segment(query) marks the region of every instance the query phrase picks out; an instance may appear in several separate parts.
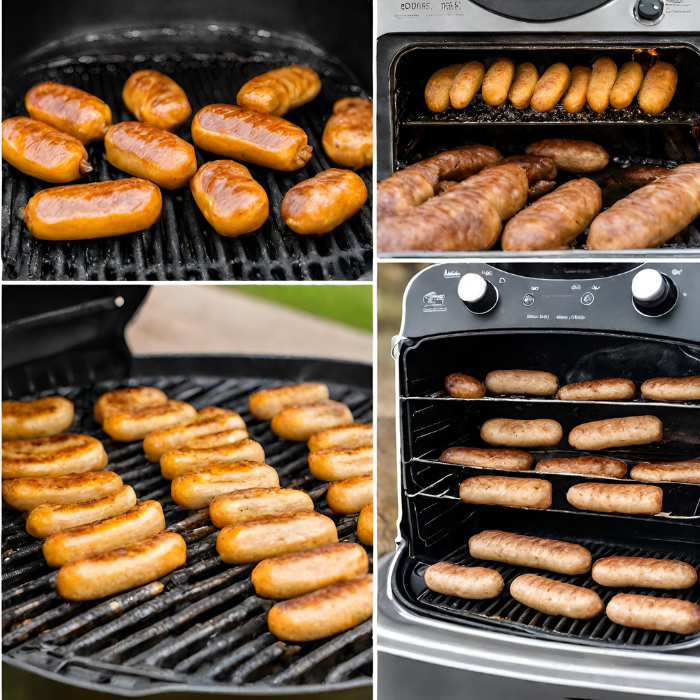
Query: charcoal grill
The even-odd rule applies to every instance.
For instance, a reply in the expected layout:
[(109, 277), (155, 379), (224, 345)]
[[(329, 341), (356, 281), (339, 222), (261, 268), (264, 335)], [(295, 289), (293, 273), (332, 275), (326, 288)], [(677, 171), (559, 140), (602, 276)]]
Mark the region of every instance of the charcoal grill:
[[(498, 148), (505, 156), (521, 153), (528, 144), (546, 138), (589, 139), (606, 147), (612, 160), (604, 170), (589, 175), (599, 183), (628, 165), (653, 164), (669, 167), (698, 160), (700, 45), (700, 7), (684, 0), (660, 1), (666, 12), (656, 25), (638, 21), (637, 0), (617, 0), (568, 3), (561, 0), (527, 3), (510, 0), (461, 1), (457, 2), (389, 2), (378, 5), (377, 76), (377, 180), (382, 180), (397, 170), (433, 154), (463, 144), (480, 143)], [(533, 109), (517, 110), (507, 103), (497, 108), (486, 106), (479, 93), (466, 109), (434, 114), (426, 107), (423, 92), (430, 75), (444, 65), (506, 55), (516, 63), (533, 62), (541, 73), (558, 60), (570, 66), (589, 65), (600, 56), (610, 56), (619, 66), (634, 57), (646, 66), (657, 56), (675, 65), (679, 74), (678, 89), (669, 107), (659, 116), (646, 115), (634, 104), (621, 112), (611, 108), (599, 115), (586, 106), (578, 114), (568, 114), (561, 104), (551, 111), (536, 114)], [(697, 255), (700, 248), (700, 225), (697, 221), (653, 253), (660, 256)], [(477, 253), (410, 253), (410, 257), (532, 258), (532, 252), (501, 252), (499, 242), (492, 251)], [(591, 259), (619, 257), (619, 251), (587, 251), (585, 230), (572, 244), (573, 250), (585, 250)], [(536, 258), (560, 258), (571, 251), (537, 251)], [(565, 182), (571, 176), (560, 172), (556, 184)], [(398, 252), (381, 255), (406, 257)]]
[[(468, 537), (489, 528), (578, 543), (590, 549), (594, 560), (611, 555), (677, 558), (700, 568), (700, 485), (663, 483), (664, 505), (659, 516), (630, 516), (579, 511), (569, 504), (565, 495), (573, 484), (585, 482), (636, 483), (629, 479), (510, 471), (507, 476), (547, 478), (553, 486), (553, 506), (545, 511), (464, 504), (459, 498), (459, 484), (468, 477), (506, 472), (438, 462), (441, 451), (455, 445), (487, 447), (478, 434), (481, 424), (491, 418), (553, 418), (561, 423), (565, 438), (553, 448), (528, 450), (538, 459), (581, 455), (569, 446), (565, 436), (578, 424), (604, 418), (653, 414), (664, 423), (664, 440), (656, 445), (611, 449), (601, 453), (633, 465), (641, 461), (673, 461), (700, 457), (700, 406), (693, 402), (661, 403), (640, 398), (617, 402), (566, 402), (550, 397), (490, 397), (472, 400), (450, 398), (443, 386), (446, 374), (462, 371), (481, 379), (495, 369), (542, 369), (556, 373), (562, 385), (597, 378), (620, 376), (639, 384), (653, 376), (682, 376), (700, 373), (700, 269), (691, 263), (589, 264), (487, 264), (456, 262), (432, 265), (413, 278), (405, 292), (401, 333), (394, 339), (392, 352), (397, 361), (400, 510), (397, 554), (381, 568), (378, 631), (380, 697), (397, 698), (399, 674), (410, 673), (406, 661), (416, 650), (409, 640), (419, 637), (430, 651), (422, 650), (423, 670), (414, 669), (416, 693), (407, 697), (419, 697), (422, 675), (443, 676), (432, 664), (450, 668), (439, 683), (449, 698), (453, 684), (470, 685), (464, 669), (483, 674), (474, 687), (508, 698), (510, 679), (527, 680), (518, 698), (632, 698), (641, 687), (652, 697), (697, 697), (697, 675), (700, 671), (700, 634), (688, 636), (626, 628), (612, 623), (604, 614), (586, 622), (540, 613), (515, 601), (508, 592), (512, 579), (528, 571), (597, 590), (605, 604), (618, 590), (597, 585), (588, 574), (572, 577), (470, 558)], [(472, 601), (436, 594), (426, 587), (423, 576), (427, 566), (439, 561), (496, 568), (506, 583), (503, 593), (492, 600)], [(676, 300), (675, 306), (640, 307), (631, 290), (632, 281), (640, 272), (653, 269)], [(700, 604), (699, 584), (680, 593), (627, 589), (623, 592), (683, 598)], [(476, 281), (486, 280), (485, 302), (469, 298), (464, 289)]]
[[(294, 62), (306, 63), (321, 75), (323, 88), (316, 100), (286, 116), (305, 130), (315, 153), (305, 168), (288, 174), (256, 166), (249, 167), (254, 178), (266, 189), (270, 203), (270, 218), (257, 232), (237, 238), (220, 237), (202, 216), (188, 189), (163, 192), (163, 212), (158, 222), (147, 231), (92, 241), (51, 242), (35, 240), (23, 223), (20, 209), (47, 184), (24, 175), (3, 161), (2, 255), (4, 280), (354, 280), (370, 274), (372, 255), (371, 200), (356, 215), (326, 236), (299, 236), (286, 227), (279, 214), (282, 197), (294, 185), (332, 166), (321, 146), (322, 131), (336, 100), (347, 95), (370, 96), (370, 91), (340, 59), (357, 64), (356, 53), (364, 51), (365, 62), (370, 52), (371, 6), (364, 0), (348, 4), (347, 30), (354, 32), (357, 46), (352, 48), (324, 30), (320, 20), (328, 15), (328, 8), (313, 0), (301, 2), (294, 17), (277, 2), (267, 6), (268, 16), (242, 3), (231, 4), (209, 0), (199, 3), (126, 3), (109, 2), (90, 8), (95, 3), (71, 2), (63, 6), (50, 36), (37, 29), (41, 43), (23, 27), (45, 21), (44, 8), (34, 3), (10, 2), (6, 12), (6, 28), (16, 27), (27, 44), (5, 37), (22, 56), (11, 56), (3, 87), (3, 118), (25, 114), (24, 95), (32, 85), (47, 79), (74, 85), (99, 96), (109, 104), (115, 122), (133, 119), (121, 100), (122, 85), (133, 71), (152, 67), (171, 76), (185, 89), (194, 113), (208, 104), (220, 102), (235, 104), (238, 88), (255, 75)], [(129, 177), (106, 162), (101, 141), (87, 147), (94, 170), (87, 181), (102, 181)], [(196, 147), (198, 166), (217, 157)], [(191, 144), (191, 119), (176, 133)], [(81, 33), (67, 23), (65, 16), (82, 16)], [(371, 167), (358, 172), (371, 192)], [(320, 39), (308, 39), (302, 32), (313, 32)]]
[[(371, 366), (356, 363), (300, 358), (243, 356), (130, 356), (123, 341), (123, 327), (146, 295), (142, 288), (88, 287), (62, 286), (46, 314), (29, 316), (43, 290), (28, 299), (10, 290), (5, 294), (4, 347), (12, 351), (4, 356), (3, 397), (26, 399), (58, 393), (75, 402), (76, 414), (71, 430), (101, 438), (109, 456), (109, 467), (135, 489), (139, 499), (157, 499), (162, 503), (169, 529), (181, 533), (189, 545), (186, 565), (161, 579), (165, 587), (159, 595), (152, 584), (93, 603), (66, 602), (55, 593), (55, 573), (45, 565), (38, 542), (25, 534), (22, 515), (3, 504), (3, 659), (8, 676), (25, 687), (54, 694), (82, 689), (129, 696), (180, 692), (273, 697), (298, 693), (350, 698), (370, 697), (372, 680), (372, 620), (332, 638), (309, 644), (284, 644), (267, 632), (266, 614), (272, 602), (256, 597), (249, 577), (252, 565), (230, 567), (222, 563), (215, 550), (216, 532), (205, 511), (189, 511), (172, 503), (169, 483), (162, 479), (158, 465), (146, 462), (140, 443), (124, 444), (110, 440), (92, 418), (92, 407), (100, 393), (124, 386), (151, 385), (163, 389), (171, 398), (190, 402), (197, 408), (214, 404), (241, 412), (252, 436), (264, 446), (268, 463), (276, 468), (283, 486), (303, 489), (311, 495), (318, 511), (335, 518), (341, 540), (356, 542), (357, 516), (333, 516), (325, 500), (326, 485), (314, 479), (308, 469), (305, 444), (282, 442), (269, 430), (269, 422), (256, 421), (248, 412), (247, 396), (258, 388), (294, 381), (312, 380), (328, 382), (332, 398), (347, 403), (358, 421), (372, 420)], [(43, 356), (23, 354), (39, 331), (45, 339)]]

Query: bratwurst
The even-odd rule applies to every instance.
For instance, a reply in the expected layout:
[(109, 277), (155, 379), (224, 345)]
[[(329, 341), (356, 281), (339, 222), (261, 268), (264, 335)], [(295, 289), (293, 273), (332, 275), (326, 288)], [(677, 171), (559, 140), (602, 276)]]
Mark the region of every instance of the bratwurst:
[(619, 447), (649, 444), (655, 442), (660, 442), (663, 438), (663, 423), (653, 415), (607, 419), (583, 424), (576, 427), (571, 431), (568, 438), (570, 445), (580, 450), (602, 450), (614, 447)]
[(686, 635), (694, 634), (700, 631), (700, 606), (689, 601), (632, 594), (626, 594), (620, 593), (613, 597), (607, 605), (606, 613), (612, 622), (620, 625), (650, 630), (673, 632)]
[(644, 382), (641, 387), (641, 392), (645, 399), (664, 401), (700, 401), (700, 376), (690, 376), (686, 377), (663, 377), (651, 379)]
[(591, 619), (601, 614), (604, 609), (603, 603), (596, 591), (532, 574), (523, 574), (514, 579), (510, 587), (510, 593), (513, 598), (522, 604), (549, 615), (560, 615), (575, 619)]
[(662, 510), (663, 492), (660, 487), (634, 484), (582, 483), (573, 486), (568, 490), (567, 499), (570, 504), (581, 510), (600, 512), (653, 515), (658, 513)]
[(2, 402), (2, 442), (22, 440), (55, 436), (70, 427), (74, 418), (74, 406), (72, 402), (60, 396), (52, 396), (30, 401), (19, 401), (7, 400)]
[(544, 479), (527, 479), (514, 477), (492, 476), (480, 476), (467, 479), (460, 484), (459, 493), (460, 499), (466, 503), (482, 505), (497, 505), (520, 508), (548, 509), (552, 502), (552, 486), (550, 482)]
[(488, 449), (456, 446), (444, 450), (438, 459), (442, 462), (478, 467), (516, 471), (523, 471), (531, 469), (534, 463), (534, 457), (528, 453), (520, 450), (504, 449)]
[(429, 589), (443, 595), (449, 595), (467, 599), (480, 600), (493, 598), (499, 595), (504, 587), (504, 582), (500, 573), (492, 569), (481, 567), (468, 567), (446, 562), (440, 562), (429, 567), (424, 574), (425, 583)]
[(691, 588), (697, 581), (697, 573), (694, 567), (687, 563), (678, 560), (632, 557), (613, 556), (597, 560), (593, 566), (591, 574), (593, 579), (601, 585), (612, 587), (652, 588), (670, 590)]
[(489, 444), (497, 446), (520, 447), (544, 447), (557, 445), (563, 437), (562, 427), (557, 421), (549, 419), (519, 420), (500, 418), (494, 418), (486, 421), (481, 427), (480, 435), (483, 440)]
[(562, 386), (557, 393), (557, 398), (566, 401), (588, 401), (592, 400), (601, 401), (626, 400), (634, 398), (636, 391), (634, 383), (630, 380), (619, 378), (610, 378), (576, 383)]

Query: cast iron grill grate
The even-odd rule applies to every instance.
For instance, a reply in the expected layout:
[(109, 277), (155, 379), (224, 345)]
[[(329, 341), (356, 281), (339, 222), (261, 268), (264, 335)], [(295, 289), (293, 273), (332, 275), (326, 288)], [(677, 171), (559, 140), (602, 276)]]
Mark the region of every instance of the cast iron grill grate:
[[(173, 399), (191, 402), (196, 408), (215, 404), (236, 410), (244, 417), (251, 437), (263, 444), (267, 462), (278, 470), (281, 486), (305, 489), (315, 501), (316, 510), (336, 519), (340, 540), (357, 542), (356, 531), (357, 516), (333, 516), (325, 500), (326, 485), (314, 479), (308, 469), (306, 444), (281, 441), (269, 430), (269, 422), (256, 421), (248, 412), (247, 398), (252, 391), (273, 383), (262, 379), (185, 376), (158, 377), (146, 376), (119, 383), (112, 381), (57, 390), (75, 403), (76, 418), (71, 430), (100, 437), (109, 455), (109, 467), (134, 488), (140, 500), (159, 499), (163, 505), (169, 530), (181, 533), (189, 545), (186, 565), (161, 579), (162, 591), (156, 582), (96, 603), (65, 602), (55, 591), (55, 572), (44, 563), (39, 542), (25, 533), (23, 516), (5, 506), (3, 514), (3, 649), (9, 658), (71, 680), (108, 685), (114, 692), (143, 692), (187, 686), (248, 686), (261, 683), (271, 687), (297, 685), (330, 687), (345, 683), (356, 685), (369, 683), (372, 673), (371, 620), (335, 637), (308, 644), (285, 644), (267, 632), (266, 613), (273, 602), (256, 597), (249, 575), (254, 565), (232, 567), (222, 563), (215, 550), (216, 531), (205, 511), (189, 511), (172, 503), (169, 483), (161, 477), (159, 465), (146, 462), (140, 442), (127, 444), (111, 441), (92, 418), (92, 407), (99, 394), (120, 386), (151, 385), (162, 389)], [(357, 421), (371, 421), (372, 397), (366, 391), (330, 383), (331, 398), (347, 403)]]
[[(201, 215), (188, 189), (163, 191), (163, 212), (157, 224), (143, 232), (92, 241), (51, 242), (35, 240), (22, 221), (21, 208), (48, 183), (27, 177), (3, 161), (2, 242), (4, 280), (355, 280), (371, 269), (372, 251), (371, 200), (354, 217), (324, 236), (299, 236), (286, 227), (279, 214), (282, 197), (295, 184), (335, 165), (324, 154), (321, 142), (323, 128), (337, 99), (354, 95), (368, 96), (340, 61), (308, 42), (254, 30), (227, 30), (217, 27), (124, 32), (124, 36), (94, 36), (90, 43), (103, 44), (119, 53), (80, 53), (66, 45), (65, 57), (38, 64), (6, 82), (3, 88), (3, 117), (26, 115), (23, 96), (32, 85), (47, 79), (74, 85), (100, 97), (110, 105), (114, 123), (133, 119), (121, 100), (122, 85), (133, 71), (152, 67), (171, 76), (185, 89), (195, 114), (201, 107), (218, 102), (235, 104), (239, 87), (255, 75), (296, 61), (309, 65), (321, 75), (323, 87), (317, 99), (285, 116), (305, 130), (315, 153), (305, 168), (288, 174), (251, 165), (251, 174), (267, 191), (271, 215), (259, 231), (235, 239), (217, 235)], [(129, 177), (106, 162), (102, 142), (92, 144), (87, 148), (94, 171), (87, 180), (100, 181)], [(179, 43), (159, 54), (151, 46), (167, 32), (171, 43), (177, 38)], [(196, 149), (198, 165), (219, 157)], [(176, 133), (192, 144), (189, 121)], [(371, 193), (371, 168), (359, 172)], [(216, 53), (212, 48), (224, 41), (226, 48)]]

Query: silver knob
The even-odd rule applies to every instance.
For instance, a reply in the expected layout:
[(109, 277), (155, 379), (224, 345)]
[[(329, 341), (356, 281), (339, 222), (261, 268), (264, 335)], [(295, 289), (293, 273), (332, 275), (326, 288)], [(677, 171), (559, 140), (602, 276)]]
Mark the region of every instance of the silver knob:
[(478, 274), (468, 273), (463, 276), (460, 280), (457, 291), (459, 297), (471, 312), (477, 314), (483, 314), (492, 310), (496, 305), (498, 301), (498, 292), (495, 286)]
[(637, 273), (634, 277), (632, 283), (632, 293), (633, 297), (636, 301), (648, 304), (659, 300), (667, 293), (667, 283), (663, 275), (656, 270), (652, 269), (646, 269)]

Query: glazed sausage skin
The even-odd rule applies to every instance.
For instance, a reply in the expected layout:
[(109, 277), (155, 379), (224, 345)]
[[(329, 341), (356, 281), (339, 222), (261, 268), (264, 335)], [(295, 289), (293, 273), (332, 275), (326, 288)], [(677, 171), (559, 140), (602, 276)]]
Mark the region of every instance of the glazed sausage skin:
[(587, 141), (565, 139), (547, 139), (531, 144), (525, 149), (527, 154), (550, 157), (560, 170), (575, 172), (591, 172), (600, 170), (606, 167), (609, 161), (609, 155), (600, 145)]
[(352, 424), (354, 420), (351, 411), (345, 404), (335, 401), (328, 400), (299, 406), (293, 405), (286, 408), (272, 418), (271, 423), (272, 432), (282, 439), (307, 442), (313, 434), (330, 428)]
[(373, 473), (373, 450), (371, 446), (355, 448), (335, 448), (311, 452), (308, 457), (308, 463), (311, 473), (318, 479), (324, 481), (337, 481), (358, 476), (365, 476)]
[(624, 478), (628, 467), (624, 461), (610, 458), (590, 456), (569, 458), (557, 458), (542, 460), (538, 462), (535, 468), (536, 472), (583, 474), (620, 478)]
[(670, 64), (660, 61), (650, 68), (641, 84), (638, 100), (640, 108), (647, 114), (657, 115), (664, 111), (671, 101), (676, 91), (678, 76), (676, 69)]
[(501, 395), (522, 394), (540, 396), (550, 396), (555, 394), (559, 385), (559, 381), (556, 375), (548, 372), (528, 370), (498, 370), (487, 373), (484, 384), (487, 390), (492, 393)]
[(184, 124), (191, 114), (192, 110), (184, 90), (171, 78), (155, 70), (140, 70), (130, 75), (125, 84), (122, 93), (122, 98), (129, 111), (135, 116), (137, 120), (167, 131), (174, 131)]
[(460, 484), (459, 493), (460, 499), (466, 503), (482, 505), (498, 505), (521, 508), (549, 509), (552, 502), (552, 487), (550, 482), (544, 479), (524, 479), (512, 477), (490, 476), (480, 476), (467, 479)]
[(240, 523), (261, 520), (266, 520), (278, 517), (289, 516), (299, 512), (309, 512), (314, 510), (313, 500), (305, 492), (293, 489), (273, 488), (253, 488), (234, 491), (216, 496), (209, 506), (209, 513), (213, 524), (219, 528)]
[(65, 183), (81, 178), (93, 170), (88, 160), (88, 155), (82, 143), (76, 138), (42, 122), (23, 117), (13, 117), (2, 121), (2, 156), (8, 163), (28, 176), (53, 183)]
[(605, 379), (595, 380), (566, 385), (560, 388), (556, 395), (558, 399), (566, 401), (580, 401), (599, 400), (603, 401), (626, 400), (634, 398), (636, 391), (635, 385), (632, 381), (620, 378)]
[(65, 186), (42, 190), (30, 199), (24, 211), (24, 221), (35, 238), (46, 240), (80, 240), (122, 235), (147, 229), (158, 220), (162, 207), (162, 198), (159, 188), (151, 182), (136, 177), (122, 180)]
[(571, 82), (571, 73), (568, 67), (562, 63), (556, 63), (547, 69), (543, 75), (539, 78), (530, 102), (530, 106), (537, 112), (545, 112), (553, 109), (564, 95), (568, 88)]
[(529, 447), (552, 446), (558, 444), (563, 435), (562, 427), (557, 421), (549, 419), (519, 420), (498, 418), (488, 420), (482, 425), (480, 433), (482, 439), (489, 444), (497, 446), (501, 445), (509, 447)]
[(517, 601), (534, 609), (549, 615), (560, 615), (576, 619), (591, 619), (601, 614), (604, 609), (603, 602), (595, 591), (589, 589), (531, 574), (523, 574), (514, 579), (510, 587), (510, 594)]
[(304, 166), (311, 157), (313, 148), (309, 146), (306, 133), (299, 127), (280, 117), (248, 111), (236, 106), (224, 104), (214, 104), (203, 108), (195, 115), (192, 125), (192, 138), (199, 147), (212, 153), (282, 171), (294, 171)]
[(614, 623), (629, 627), (633, 627), (650, 630), (674, 632), (687, 635), (697, 633), (700, 629), (700, 606), (689, 601), (632, 594), (626, 594), (620, 593), (613, 597), (607, 605), (606, 614)]
[(363, 507), (358, 518), (357, 529), (357, 534), (359, 541), (367, 546), (373, 546), (374, 542), (373, 529), (374, 514), (373, 505)]
[(604, 202), (608, 207), (630, 194), (634, 191), (669, 174), (670, 170), (662, 166), (638, 165), (622, 169), (612, 174), (605, 179), (602, 184)]
[(694, 567), (683, 561), (648, 558), (614, 556), (597, 560), (593, 566), (591, 574), (594, 581), (602, 585), (612, 587), (619, 587), (652, 588), (670, 590), (686, 589), (692, 587), (697, 581), (697, 573)]
[(445, 387), (450, 396), (457, 398), (465, 398), (470, 399), (481, 398), (485, 396), (485, 388), (483, 384), (475, 378), (465, 374), (458, 373), (454, 373), (447, 376), (445, 380)]
[(249, 396), (249, 409), (255, 418), (262, 420), (269, 420), (288, 407), (322, 402), (329, 400), (329, 391), (328, 386), (322, 383), (303, 382), (301, 383), (258, 390)]
[(34, 86), (25, 94), (25, 106), (31, 118), (48, 124), (77, 138), (82, 144), (86, 145), (94, 141), (103, 139), (107, 129), (112, 123), (112, 115), (109, 106), (94, 95), (75, 87), (47, 80)]
[(326, 124), (323, 132), (322, 143), (325, 152), (337, 165), (355, 170), (371, 166), (373, 159), (373, 107), (371, 101), (364, 98), (353, 97), (339, 99), (333, 106), (333, 113)]
[(492, 106), (499, 106), (505, 102), (508, 96), (515, 73), (515, 68), (513, 62), (506, 57), (499, 58), (490, 66), (485, 75), (482, 86), (482, 96), (486, 104)]
[(663, 498), (663, 492), (659, 487), (635, 484), (615, 484), (593, 483), (589, 482), (575, 485), (570, 488), (567, 494), (567, 499), (570, 504), (581, 510), (601, 512), (654, 515), (661, 511)]
[(298, 65), (291, 65), (271, 70), (259, 75), (245, 83), (237, 93), (237, 104), (247, 110), (282, 117), (289, 111), (309, 102), (317, 96), (321, 88), (321, 81), (319, 75), (312, 69), (306, 66)]
[(218, 464), (247, 461), (265, 463), (265, 451), (259, 443), (246, 437), (236, 442), (218, 447), (196, 449), (187, 447), (175, 449), (165, 453), (160, 459), (161, 473), (164, 479), (171, 480), (186, 473)]
[(463, 67), (463, 64), (453, 64), (440, 69), (433, 74), (426, 85), (424, 93), (426, 104), (431, 111), (440, 113), (446, 111), (450, 106), (450, 90), (455, 79)]
[(373, 446), (373, 425), (369, 424), (355, 423), (355, 424), (340, 426), (319, 432), (311, 436), (308, 441), (307, 446), (310, 452), (318, 451), (323, 449), (369, 447)]
[(2, 442), (55, 436), (69, 428), (74, 418), (74, 406), (72, 402), (60, 396), (52, 396), (30, 401), (19, 401), (7, 400), (2, 402)]
[(509, 92), (508, 97), (512, 105), (517, 109), (525, 109), (530, 105), (530, 101), (539, 78), (537, 68), (531, 63), (527, 62), (517, 66), (515, 70), (514, 79)]
[(153, 432), (188, 424), (194, 422), (197, 417), (197, 410), (188, 403), (177, 401), (168, 401), (167, 404), (142, 408), (129, 411), (112, 413), (104, 420), (103, 429), (113, 439), (119, 441), (130, 441), (141, 440)]
[[(154, 581), (186, 563), (186, 543), (179, 534), (164, 532), (130, 544), (110, 552), (73, 561), (65, 565), (59, 570), (56, 581), (57, 592), (65, 599), (78, 601), (98, 599)], [(158, 584), (162, 591), (163, 584)]]
[(138, 386), (114, 390), (101, 395), (95, 404), (93, 414), (96, 422), (102, 424), (107, 416), (116, 412), (135, 410), (141, 408), (168, 404), (168, 396), (159, 389), (152, 387)]
[(651, 482), (662, 482), (695, 483), (700, 484), (700, 460), (685, 460), (687, 461), (652, 463), (641, 463), (632, 468), (630, 472), (630, 477), (636, 481)]
[(348, 514), (359, 513), (364, 507), (372, 504), (373, 498), (373, 476), (358, 476), (331, 483), (325, 495), (329, 506), (335, 513)]
[(516, 471), (530, 470), (534, 463), (534, 457), (527, 452), (509, 449), (486, 449), (466, 447), (452, 447), (445, 450), (439, 457), (439, 461), (469, 466)]
[(194, 438), (188, 441), (185, 446), (185, 449), (200, 450), (221, 447), (231, 446), (246, 439), (248, 435), (247, 427), (246, 428), (234, 429)]
[(570, 113), (578, 113), (585, 106), (586, 102), (588, 88), (591, 76), (591, 69), (581, 66), (575, 66), (571, 72), (571, 82), (563, 102), (566, 111)]
[(464, 65), (456, 76), (449, 90), (449, 97), (450, 105), (456, 109), (463, 109), (469, 105), (481, 86), (485, 75), (485, 68), (482, 62), (476, 61), (471, 61)]
[(255, 181), (246, 166), (227, 160), (219, 160), (206, 163), (198, 170), (190, 182), (190, 188), (196, 203), (205, 218), (218, 234), (229, 237), (234, 237), (257, 230), (267, 221), (269, 214), (269, 202), (267, 194), (261, 185)]
[(574, 428), (569, 435), (569, 443), (578, 450), (603, 450), (607, 448), (649, 444), (655, 442), (660, 442), (663, 438), (663, 426), (661, 421), (653, 416), (634, 416), (628, 417), (609, 419), (582, 424)]
[(644, 382), (641, 387), (641, 392), (645, 399), (664, 401), (696, 401), (700, 400), (700, 376), (689, 376), (687, 377), (663, 377), (650, 379)]
[(170, 190), (184, 187), (196, 172), (197, 168), (196, 155), (192, 146), (172, 133), (138, 122), (131, 121), (118, 123), (107, 130), (105, 137), (106, 158), (112, 165), (129, 174), (153, 182), (163, 188)]
[(350, 170), (329, 169), (293, 186), (284, 196), (280, 210), (282, 218), (289, 228), (301, 235), (328, 233), (353, 216), (361, 209), (368, 197), (367, 189), (362, 179)]
[(587, 92), (587, 101), (590, 108), (597, 113), (602, 113), (608, 108), (611, 89), (615, 83), (617, 77), (618, 71), (616, 64), (609, 58), (603, 57), (596, 60), (593, 66)]
[(609, 96), (610, 104), (616, 109), (622, 109), (630, 105), (632, 101), (637, 94), (642, 83), (644, 75), (640, 64), (634, 61), (631, 61), (624, 64), (620, 69)]
[(492, 569), (481, 567), (469, 567), (447, 562), (440, 562), (430, 566), (424, 573), (424, 578), (427, 588), (443, 595), (449, 595), (472, 600), (481, 600), (493, 598), (501, 593), (504, 587), (504, 582), (500, 573)]

